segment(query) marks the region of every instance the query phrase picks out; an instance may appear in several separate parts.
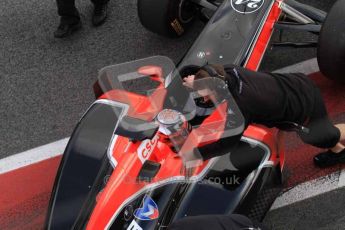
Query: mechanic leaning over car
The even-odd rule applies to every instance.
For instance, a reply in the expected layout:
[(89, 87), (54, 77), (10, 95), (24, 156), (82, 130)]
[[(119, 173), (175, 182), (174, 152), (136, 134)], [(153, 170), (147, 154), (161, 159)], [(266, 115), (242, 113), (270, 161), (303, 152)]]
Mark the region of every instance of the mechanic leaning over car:
[[(300, 73), (280, 74), (276, 73), (265, 73), (252, 71), (235, 65), (228, 65), (224, 66), (214, 64), (201, 67), (197, 66), (187, 66), (181, 70), (185, 86), (189, 87), (193, 87), (193, 80), (215, 77), (224, 80), (238, 105), (245, 119), (246, 127), (251, 123), (255, 123), (280, 129), (286, 128), (286, 124), (297, 124), (297, 133), (304, 142), (313, 146), (329, 150), (318, 154), (314, 157), (314, 163), (320, 167), (326, 167), (341, 163), (345, 163), (345, 146), (340, 142), (345, 140), (345, 124), (333, 125), (330, 120), (323, 100), (320, 91), (311, 79), (305, 75)], [(205, 95), (200, 96), (204, 96), (204, 100), (211, 100)]]

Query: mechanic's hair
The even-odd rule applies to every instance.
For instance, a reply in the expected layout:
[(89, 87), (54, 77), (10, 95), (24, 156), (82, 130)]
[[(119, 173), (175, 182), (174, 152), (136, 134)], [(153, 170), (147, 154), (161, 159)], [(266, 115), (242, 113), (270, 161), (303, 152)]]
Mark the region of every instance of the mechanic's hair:
[[(211, 66), (218, 74), (217, 78), (218, 77), (223, 80), (225, 79), (226, 73), (223, 66), (218, 64), (209, 64), (209, 66)], [(200, 69), (195, 75), (195, 80), (203, 79), (205, 78), (209, 78), (211, 77), (208, 72), (202, 69)]]

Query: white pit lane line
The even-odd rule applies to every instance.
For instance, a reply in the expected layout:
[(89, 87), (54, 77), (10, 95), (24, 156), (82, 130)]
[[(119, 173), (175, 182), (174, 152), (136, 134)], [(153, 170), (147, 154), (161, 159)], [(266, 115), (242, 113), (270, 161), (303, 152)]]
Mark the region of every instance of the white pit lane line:
[[(276, 209), (316, 196), (345, 186), (345, 170), (333, 173), (327, 176), (303, 183), (291, 189), (279, 196), (271, 208)], [(0, 174), (2, 174), (52, 158), (53, 158), (62, 154), (68, 142), (69, 138), (65, 138), (58, 141), (41, 146), (0, 160)], [(274, 71), (275, 73), (286, 73), (297, 72), (307, 74), (318, 72), (319, 70), (316, 58)]]
[(41, 146), (24, 152), (16, 154), (0, 160), (0, 174), (2, 174), (33, 164), (58, 156), (62, 154), (68, 142), (69, 138), (64, 138), (64, 139)]
[(318, 63), (316, 58), (315, 58), (308, 60), (283, 68), (272, 72), (279, 73), (303, 73), (307, 75), (314, 73), (319, 72), (319, 68)]
[(345, 187), (345, 170), (335, 172), (329, 175), (309, 181), (305, 182), (294, 187), (287, 191), (277, 198), (272, 206), (271, 210), (281, 208), (292, 204), (298, 202), (329, 192), (340, 188)]

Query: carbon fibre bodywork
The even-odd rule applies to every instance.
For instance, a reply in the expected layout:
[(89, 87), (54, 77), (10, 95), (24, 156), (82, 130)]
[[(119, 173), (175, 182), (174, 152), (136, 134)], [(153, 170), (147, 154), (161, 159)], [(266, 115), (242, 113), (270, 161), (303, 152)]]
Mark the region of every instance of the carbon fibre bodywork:
[(230, 63), (245, 66), (252, 52), (275, 1), (273, 0), (264, 0), (262, 6), (256, 11), (249, 13), (242, 13), (235, 10), (232, 6), (232, 0), (226, 0), (218, 9), (205, 27), (205, 28), (181, 61), (179, 66), (182, 67), (188, 65), (197, 65), (201, 66), (207, 63), (216, 63), (225, 65)]

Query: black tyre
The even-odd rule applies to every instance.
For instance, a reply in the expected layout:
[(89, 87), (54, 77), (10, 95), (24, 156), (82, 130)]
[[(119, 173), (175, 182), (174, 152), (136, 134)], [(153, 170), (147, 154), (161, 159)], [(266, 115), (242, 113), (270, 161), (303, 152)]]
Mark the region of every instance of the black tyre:
[(138, 14), (142, 25), (149, 30), (160, 35), (168, 37), (178, 37), (185, 33), (192, 22), (197, 11), (197, 6), (188, 0), (138, 0)]
[(339, 82), (345, 83), (345, 0), (338, 0), (333, 6), (329, 12), (323, 25), (320, 33), (319, 40), (318, 51), (317, 53), (318, 63), (321, 71), (326, 77)]

